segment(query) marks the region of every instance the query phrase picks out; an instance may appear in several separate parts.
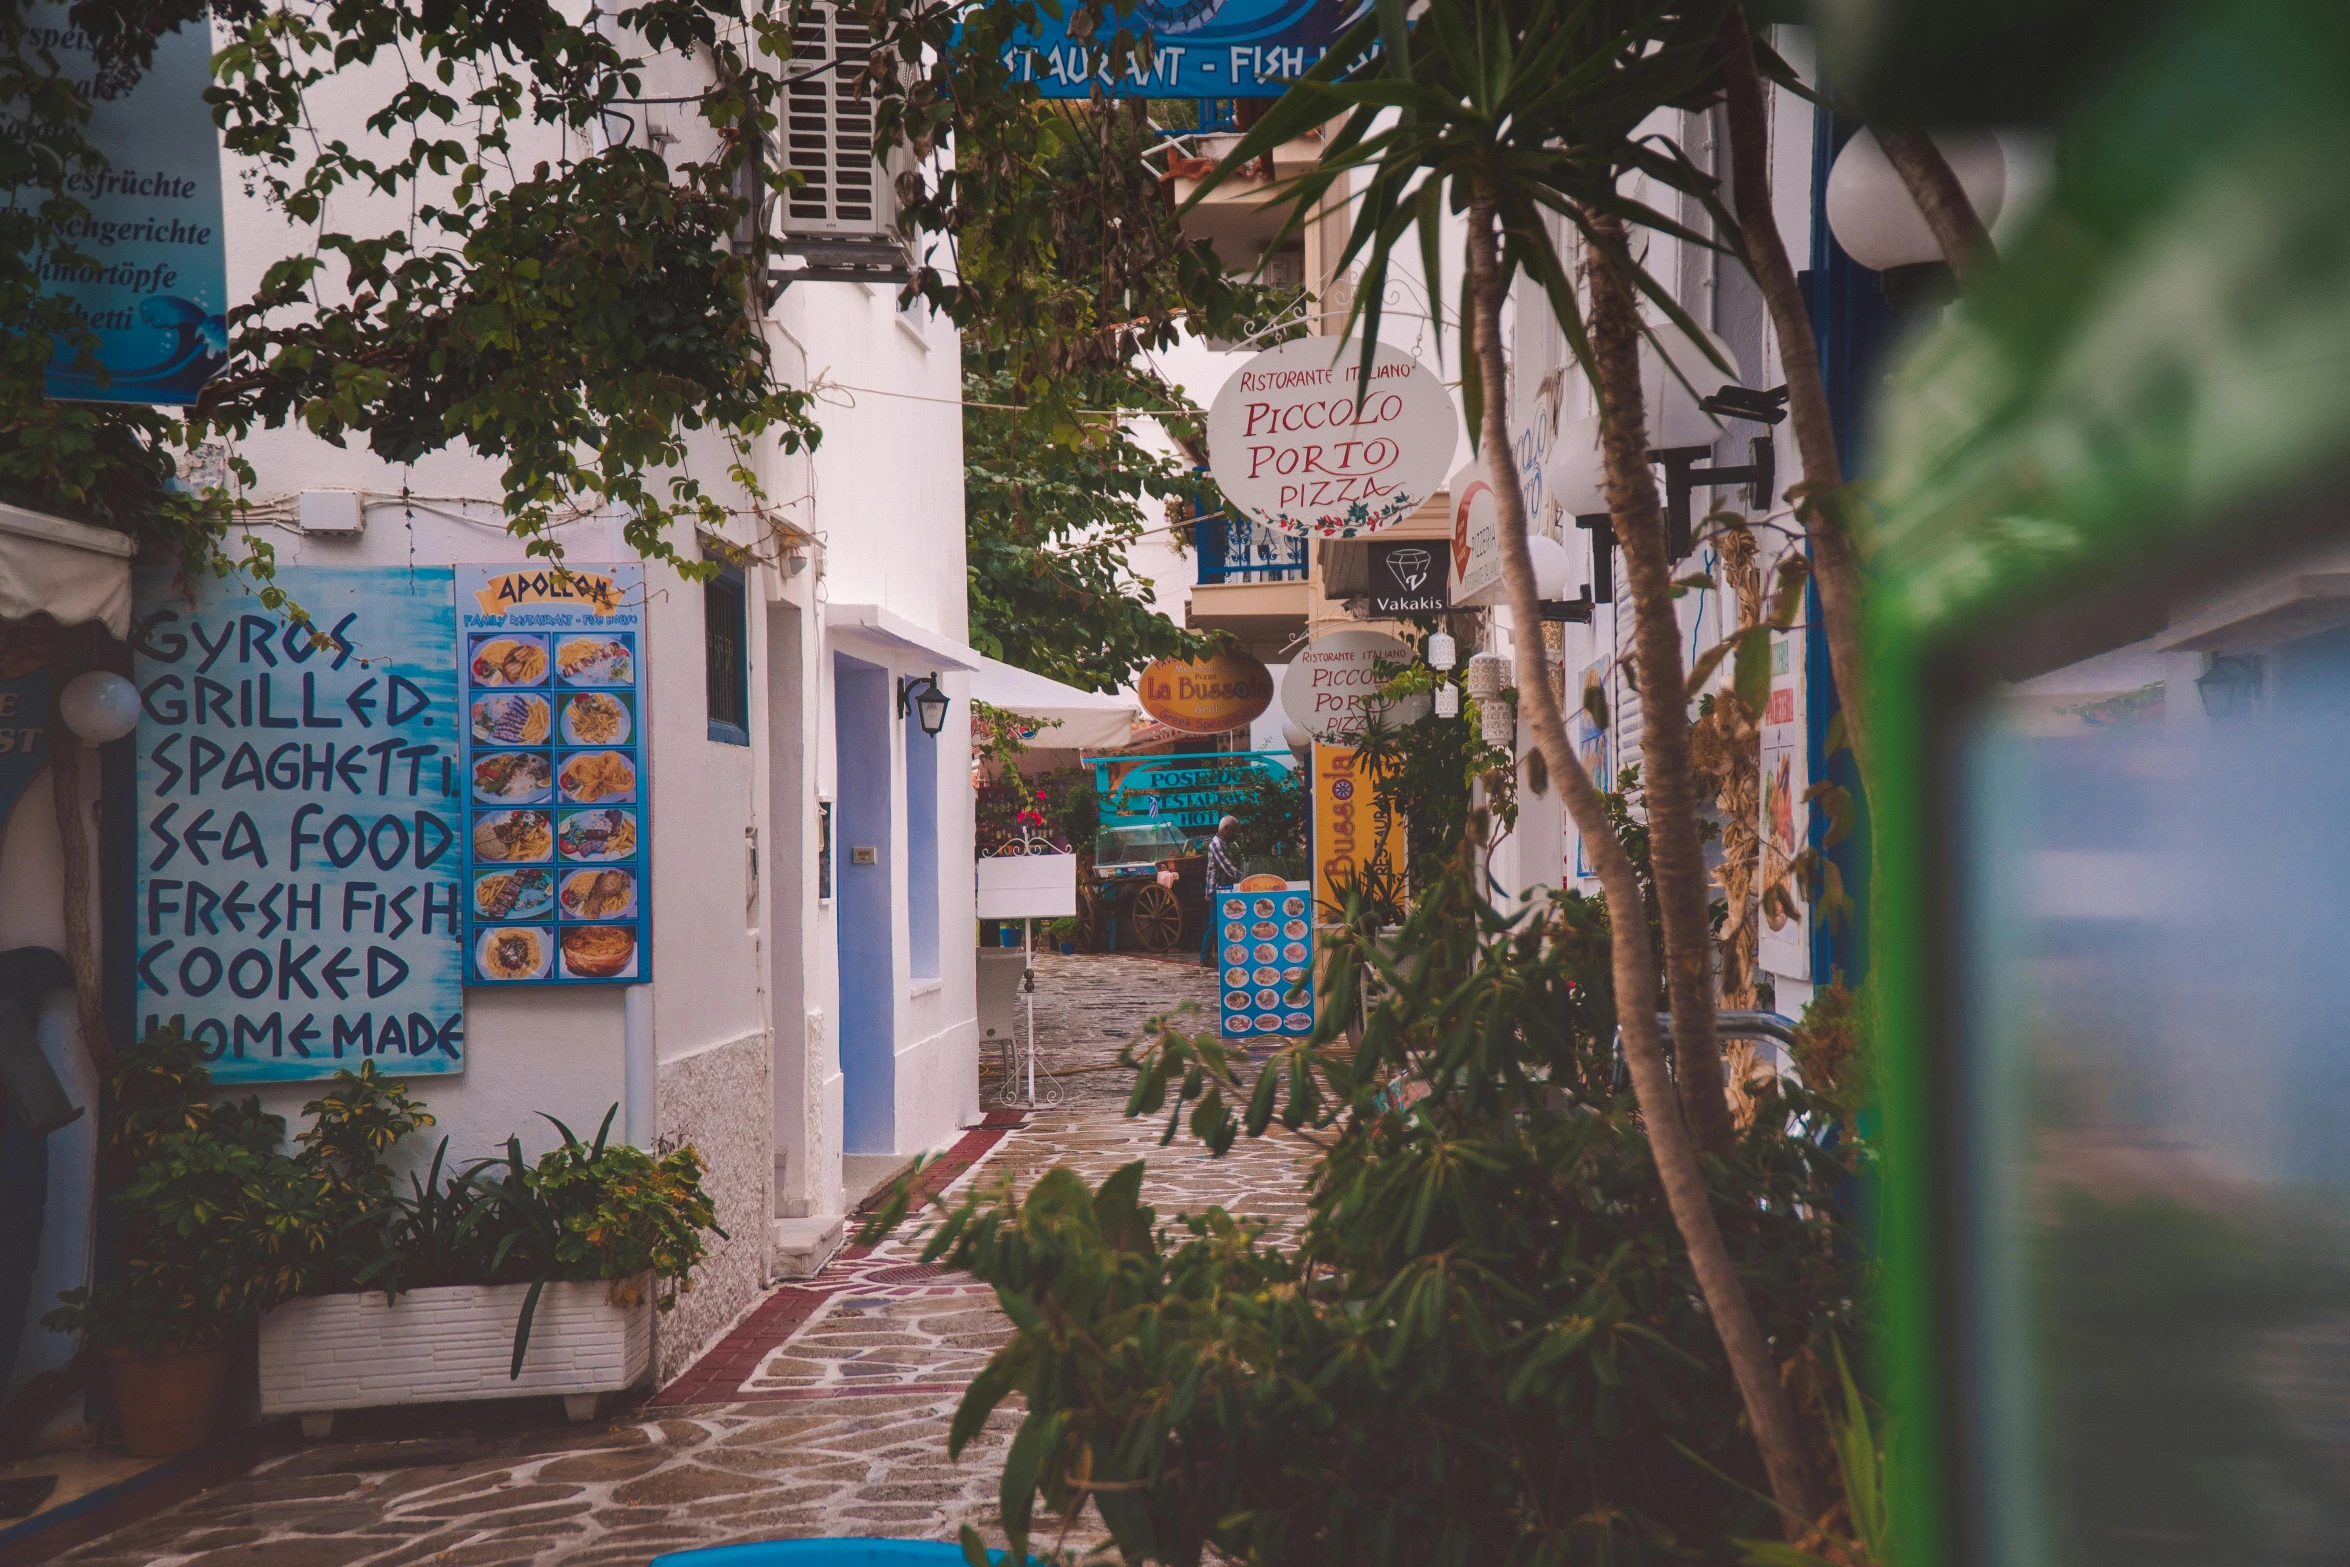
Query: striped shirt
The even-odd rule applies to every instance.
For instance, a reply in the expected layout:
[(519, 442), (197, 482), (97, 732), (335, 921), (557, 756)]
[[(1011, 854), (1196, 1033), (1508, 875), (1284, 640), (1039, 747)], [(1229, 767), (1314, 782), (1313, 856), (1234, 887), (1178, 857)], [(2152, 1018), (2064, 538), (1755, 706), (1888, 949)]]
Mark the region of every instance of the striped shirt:
[(1233, 859), (1222, 836), (1211, 836), (1207, 845), (1206, 890), (1212, 896), (1219, 891), (1233, 886), (1241, 877), (1241, 871)]

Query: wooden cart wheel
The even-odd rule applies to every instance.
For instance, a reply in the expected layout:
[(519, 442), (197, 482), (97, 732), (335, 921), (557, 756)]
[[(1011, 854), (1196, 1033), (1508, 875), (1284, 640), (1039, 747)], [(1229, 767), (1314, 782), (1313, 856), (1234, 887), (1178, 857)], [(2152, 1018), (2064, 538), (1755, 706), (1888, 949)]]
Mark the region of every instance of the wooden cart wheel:
[(1165, 953), (1180, 941), (1183, 922), (1181, 906), (1174, 891), (1155, 884), (1140, 889), (1132, 903), (1132, 922), (1138, 940), (1146, 950)]

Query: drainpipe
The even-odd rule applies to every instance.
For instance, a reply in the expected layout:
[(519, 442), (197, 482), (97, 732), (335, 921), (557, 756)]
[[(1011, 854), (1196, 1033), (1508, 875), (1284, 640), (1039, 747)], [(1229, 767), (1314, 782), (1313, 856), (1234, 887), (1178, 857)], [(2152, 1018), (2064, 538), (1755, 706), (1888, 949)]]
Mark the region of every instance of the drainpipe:
[(653, 995), (650, 983), (624, 986), (624, 1056), (623, 1115), (625, 1139), (629, 1145), (650, 1150), (657, 1136), (656, 1081), (653, 1027)]

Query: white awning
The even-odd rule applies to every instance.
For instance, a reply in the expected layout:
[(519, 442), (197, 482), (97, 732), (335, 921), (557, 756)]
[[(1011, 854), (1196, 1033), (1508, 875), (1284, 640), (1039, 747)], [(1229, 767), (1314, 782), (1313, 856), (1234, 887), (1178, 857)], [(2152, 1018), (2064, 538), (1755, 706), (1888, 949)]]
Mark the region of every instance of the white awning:
[(975, 650), (880, 606), (871, 604), (833, 603), (827, 607), (826, 626), (835, 639), (862, 639), (895, 651), (917, 653), (939, 672), (966, 672), (976, 670), (984, 660)]
[(136, 545), (125, 535), (0, 503), (0, 619), (23, 619), (46, 613), (63, 626), (100, 621), (116, 639), (127, 639), (130, 627), (131, 595), (130, 560)]
[(1081, 691), (1037, 674), (977, 654), (979, 668), (970, 678), (969, 693), (975, 700), (1028, 717), (1058, 721), (1058, 726), (1042, 730), (1028, 743), (1046, 749), (1087, 749), (1124, 745), (1139, 711), (1127, 698)]

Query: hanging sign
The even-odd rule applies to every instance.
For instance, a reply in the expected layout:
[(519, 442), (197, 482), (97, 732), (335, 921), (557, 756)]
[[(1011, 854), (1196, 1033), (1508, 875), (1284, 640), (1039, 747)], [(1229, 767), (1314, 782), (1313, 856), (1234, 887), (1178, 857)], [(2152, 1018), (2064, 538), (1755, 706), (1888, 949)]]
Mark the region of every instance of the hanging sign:
[(1093, 759), (1102, 828), (1171, 824), (1193, 838), (1211, 833), (1223, 816), (1243, 807), (1269, 779), (1292, 771), (1295, 765), (1289, 753), (1255, 752)]
[(1212, 474), (1228, 502), (1254, 521), (1291, 533), (1345, 538), (1376, 532), (1409, 516), (1439, 488), (1455, 450), (1459, 423), (1451, 398), (1436, 376), (1413, 358), (1385, 344), (1376, 349), (1368, 390), (1362, 390), (1360, 344), (1329, 337), (1306, 337), (1258, 354), (1226, 381), (1210, 408), (1206, 428)]
[(1444, 541), (1375, 540), (1368, 544), (1369, 597), (1372, 614), (1378, 618), (1441, 613), (1449, 607)]
[[(1070, 38), (1066, 25), (1079, 9), (1069, 6), (1058, 20), (1039, 15), (1036, 28), (1018, 31), (1002, 59), (1016, 83), (1035, 85), (1046, 98), (1088, 98), (1097, 90), (1109, 97), (1170, 98), (1279, 97), (1289, 82), (1312, 68), (1350, 27), (1370, 10), (1370, 0), (1135, 0), (1130, 11), (1115, 7), (1085, 41)], [(1108, 47), (1121, 29), (1150, 44), (1116, 68)]]
[(1319, 637), (1293, 659), (1282, 682), (1281, 694), (1285, 715), (1317, 740), (1341, 744), (1362, 733), (1374, 712), (1389, 726), (1412, 723), (1431, 711), (1430, 694), (1418, 691), (1391, 701), (1378, 697), (1382, 682), (1375, 666), (1380, 661), (1397, 664), (1410, 662), (1411, 651), (1396, 637), (1373, 630), (1342, 630)]
[(1354, 747), (1316, 743), (1313, 749), (1313, 896), (1319, 920), (1336, 920), (1344, 911), (1348, 890), (1359, 882), (1391, 880), (1403, 873), (1406, 849), (1401, 818), (1377, 797), (1370, 770)]
[(232, 580), (148, 577), (137, 583), (134, 675), (144, 704), (137, 733), (136, 1007), (143, 1031), (179, 1015), (219, 1084), (322, 1078), (371, 1058), (393, 1076), (458, 1072), (464, 1067), (463, 996), (458, 944), (462, 814), (457, 782), (455, 651), (448, 567), (287, 568), (274, 579), (311, 618), (304, 626), (267, 611)]
[(1502, 588), (1497, 502), (1483, 460), (1475, 459), (1454, 474), (1448, 487), (1452, 506), (1452, 529), (1448, 562), (1448, 591), (1454, 605), (1485, 606), (1498, 601)]
[(465, 723), (462, 780), (468, 801), (464, 954), (469, 982), (488, 985), (640, 982), (650, 978), (649, 785), (644, 738), (644, 568), (632, 563), (611, 566), (467, 565), (456, 570)]
[(1761, 886), (1765, 895), (1758, 946), (1759, 963), (1767, 972), (1808, 981), (1812, 972), (1807, 893), (1791, 867), (1807, 845), (1809, 807), (1803, 798), (1809, 786), (1807, 725), (1797, 698), (1806, 674), (1801, 633), (1772, 634), (1770, 687), (1761, 719)]
[(47, 762), (50, 704), (49, 664), (56, 639), (55, 625), (45, 618), (27, 621), (0, 621), (0, 827), (4, 827), (15, 801)]
[(1220, 893), (1209, 917), (1217, 921), (1221, 962), (1221, 1033), (1227, 1037), (1307, 1034), (1314, 1028), (1313, 929), (1306, 882), (1291, 882), (1279, 889), (1233, 890)]
[(1157, 660), (1144, 670), (1135, 688), (1144, 710), (1153, 718), (1171, 728), (1191, 735), (1215, 735), (1246, 727), (1269, 707), (1276, 689), (1271, 674), (1260, 661), (1239, 648), (1229, 648), (1204, 661)]
[[(188, 404), (227, 363), (225, 250), (219, 140), (204, 93), (211, 85), (211, 35), (201, 14), (158, 37), (150, 67), (122, 94), (94, 99), (85, 135), (108, 159), (109, 168), (68, 174), (62, 192), (87, 210), (64, 225), (63, 237), (74, 258), (51, 251), (36, 261), (44, 292), (67, 296), (97, 336), (96, 366), (76, 365), (74, 351), (61, 345), (47, 372), (47, 396), (60, 399), (149, 404)], [(35, 4), (25, 15), (25, 45), (50, 51), (66, 75), (87, 87), (98, 73), (88, 37), (72, 22), (65, 4)]]

